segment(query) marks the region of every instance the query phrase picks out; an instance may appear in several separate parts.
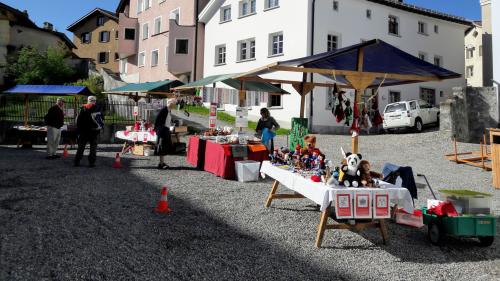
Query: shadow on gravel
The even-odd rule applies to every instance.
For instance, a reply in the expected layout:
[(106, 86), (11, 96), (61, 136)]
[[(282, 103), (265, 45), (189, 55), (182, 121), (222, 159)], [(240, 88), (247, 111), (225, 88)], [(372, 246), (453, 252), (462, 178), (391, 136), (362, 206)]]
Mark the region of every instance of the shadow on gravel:
[[(152, 211), (159, 198), (159, 187), (141, 179), (132, 172), (110, 168), (114, 155), (100, 156), (95, 169), (73, 168), (71, 164), (72, 159), (62, 159), (54, 161), (32, 161), (33, 157), (39, 159), (43, 152), (34, 150), (29, 153), (19, 153), (19, 150), (0, 148), (0, 179), (8, 176), (21, 178), (22, 182), (11, 182), (22, 186), (1, 190), (0, 199), (0, 280), (189, 280), (350, 280), (355, 279), (346, 273), (337, 271), (332, 267), (328, 270), (317, 267), (314, 260), (299, 259), (283, 249), (282, 245), (265, 241), (236, 229), (223, 221), (215, 214), (208, 214), (196, 205), (169, 194), (169, 202), (173, 212), (166, 215), (158, 215)], [(41, 174), (36, 171), (41, 167), (51, 167)], [(39, 190), (40, 185), (53, 187)]]

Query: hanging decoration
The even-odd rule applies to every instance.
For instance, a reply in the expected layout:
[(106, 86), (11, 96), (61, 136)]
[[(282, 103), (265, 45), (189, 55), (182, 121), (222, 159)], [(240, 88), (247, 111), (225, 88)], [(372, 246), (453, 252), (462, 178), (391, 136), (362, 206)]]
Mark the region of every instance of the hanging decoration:
[(350, 100), (348, 98), (345, 102), (345, 107), (344, 111), (345, 117), (345, 124), (346, 126), (350, 126), (351, 123), (350, 123), (353, 119), (353, 111), (350, 104)]

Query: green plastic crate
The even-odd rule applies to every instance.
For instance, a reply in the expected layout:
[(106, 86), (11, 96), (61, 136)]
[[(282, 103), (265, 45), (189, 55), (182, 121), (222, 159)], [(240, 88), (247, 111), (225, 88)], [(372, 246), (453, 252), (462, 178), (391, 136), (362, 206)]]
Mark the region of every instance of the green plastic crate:
[(484, 216), (460, 216), (454, 217), (438, 216), (434, 214), (427, 214), (427, 208), (422, 209), (423, 214), (423, 218), (424, 224), (428, 225), (431, 223), (440, 223), (443, 227), (448, 235), (455, 236), (472, 236), (476, 237), (483, 236), (496, 236), (496, 217), (490, 215)]

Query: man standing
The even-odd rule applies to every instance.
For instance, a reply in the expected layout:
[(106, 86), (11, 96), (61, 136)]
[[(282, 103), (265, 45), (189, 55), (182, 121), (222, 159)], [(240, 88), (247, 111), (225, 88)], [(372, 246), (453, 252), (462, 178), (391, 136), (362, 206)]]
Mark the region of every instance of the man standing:
[(55, 105), (52, 106), (47, 113), (44, 118), (45, 123), (47, 126), (47, 155), (46, 159), (53, 159), (60, 158), (60, 156), (56, 154), (61, 137), (61, 128), (64, 124), (64, 114), (63, 110), (64, 104), (64, 99), (58, 98)]
[(90, 151), (88, 157), (89, 167), (95, 167), (97, 143), (97, 138), (104, 125), (103, 121), (103, 117), (99, 107), (96, 104), (96, 96), (88, 96), (88, 103), (83, 106), (80, 110), (77, 120), (78, 143), (78, 147), (74, 162), (75, 167), (79, 166), (87, 143), (91, 144), (90, 145)]

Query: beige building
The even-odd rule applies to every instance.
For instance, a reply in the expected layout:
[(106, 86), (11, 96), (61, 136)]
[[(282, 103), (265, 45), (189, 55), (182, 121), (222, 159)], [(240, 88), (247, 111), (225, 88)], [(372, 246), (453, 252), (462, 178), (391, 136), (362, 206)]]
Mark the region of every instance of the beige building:
[(119, 65), (118, 46), (119, 31), (118, 26), (118, 17), (112, 12), (100, 8), (96, 8), (69, 26), (67, 30), (74, 34), (73, 41), (76, 47), (73, 51), (78, 57), (91, 59), (95, 65), (97, 70), (104, 68), (118, 74)]
[(483, 85), (483, 29), (480, 21), (474, 22), (474, 26), (467, 30), (465, 36), (465, 77), (467, 82), (467, 86), (478, 87), (482, 87)]
[[(65, 46), (70, 50), (75, 48), (75, 46), (64, 33), (58, 32), (53, 29), (53, 25), (47, 22), (45, 23), (43, 28), (37, 26), (34, 22), (30, 20), (27, 11), (20, 11), (0, 2), (0, 66), (7, 64), (7, 57), (24, 46), (31, 46), (40, 50), (45, 50), (50, 47), (56, 48), (61, 45)], [(5, 69), (0, 67), (0, 89), (10, 86), (11, 81), (6, 81), (5, 73)], [(81, 63), (77, 59), (74, 64)]]

